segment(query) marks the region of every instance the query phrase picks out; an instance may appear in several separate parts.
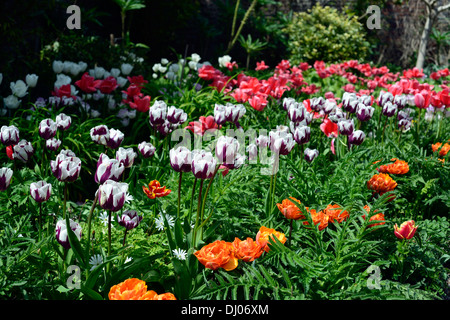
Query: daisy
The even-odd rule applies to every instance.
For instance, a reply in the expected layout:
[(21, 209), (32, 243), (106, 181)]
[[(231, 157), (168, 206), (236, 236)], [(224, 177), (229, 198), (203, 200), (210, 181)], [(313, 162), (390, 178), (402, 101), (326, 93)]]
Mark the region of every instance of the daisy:
[(179, 249), (174, 249), (173, 252), (174, 255), (177, 259), (182, 260), (186, 260), (187, 252), (185, 250), (178, 248)]
[(99, 265), (103, 263), (103, 259), (101, 255), (99, 254), (92, 256), (89, 261), (89, 264), (93, 266), (91, 267), (90, 271), (91, 271), (97, 267)]
[[(100, 220), (103, 225), (106, 226), (108, 225), (108, 213), (105, 211), (101, 213), (99, 217)], [(111, 217), (111, 222), (115, 221), (114, 220), (114, 218), (112, 215)], [(114, 225), (112, 225), (112, 228), (114, 228)]]

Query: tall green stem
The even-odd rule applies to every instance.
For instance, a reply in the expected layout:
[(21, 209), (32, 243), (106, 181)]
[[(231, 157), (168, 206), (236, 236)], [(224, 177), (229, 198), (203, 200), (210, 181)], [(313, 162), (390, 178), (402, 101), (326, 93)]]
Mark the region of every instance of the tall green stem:
[(90, 210), (88, 218), (88, 232), (87, 236), (88, 236), (87, 242), (87, 246), (86, 251), (88, 257), (89, 254), (90, 245), (91, 233), (91, 227), (93, 212), (96, 206), (98, 199), (98, 195), (96, 195), (93, 201), (93, 203)]
[(181, 217), (180, 216), (180, 204), (181, 190), (182, 176), (182, 172), (180, 172), (179, 175), (178, 192), (178, 203), (177, 218)]
[(63, 211), (63, 218), (67, 217), (66, 216), (66, 210), (67, 194), (67, 182), (64, 182), (64, 194)]
[(199, 221), (201, 208), (201, 198), (204, 179), (200, 179), (200, 184), (198, 200), (197, 209), (197, 213), (196, 220), (193, 232), (193, 236), (192, 240), (193, 246), (195, 249), (196, 243), (197, 229)]

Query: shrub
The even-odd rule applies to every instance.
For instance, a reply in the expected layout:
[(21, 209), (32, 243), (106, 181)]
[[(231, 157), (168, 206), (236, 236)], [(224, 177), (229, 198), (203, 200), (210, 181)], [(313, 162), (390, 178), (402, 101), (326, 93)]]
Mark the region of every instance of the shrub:
[(295, 63), (304, 61), (311, 62), (318, 60), (330, 62), (336, 62), (351, 59), (364, 59), (368, 52), (369, 44), (365, 38), (365, 33), (362, 24), (359, 23), (356, 16), (351, 17), (332, 8), (317, 5), (307, 12), (301, 12), (295, 13), (292, 20), (284, 30), (288, 35), (288, 50), (290, 53), (290, 60)]

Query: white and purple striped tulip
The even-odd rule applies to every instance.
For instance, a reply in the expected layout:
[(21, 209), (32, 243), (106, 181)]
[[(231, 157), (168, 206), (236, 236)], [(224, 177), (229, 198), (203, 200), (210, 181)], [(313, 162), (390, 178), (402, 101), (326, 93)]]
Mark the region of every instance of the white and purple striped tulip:
[(305, 144), (309, 142), (310, 138), (310, 127), (306, 126), (298, 126), (297, 128), (296, 126), (294, 133), (293, 132), (293, 137), (296, 143), (302, 145), (300, 144)]
[(131, 230), (135, 228), (139, 225), (143, 218), (143, 217), (138, 215), (138, 213), (134, 210), (125, 210), (121, 216), (119, 215), (117, 216), (117, 220), (119, 224), (119, 225), (123, 226), (127, 231)]
[(233, 137), (225, 136), (221, 136), (217, 141), (217, 143), (215, 149), (216, 153), (215, 154), (219, 161), (219, 163), (228, 164), (233, 164), (235, 160), (237, 154), (239, 150), (240, 145), (238, 141)]
[(99, 186), (97, 193), (99, 204), (102, 208), (106, 210), (110, 210), (114, 212), (119, 211), (123, 206), (125, 202), (128, 190), (128, 183), (123, 183), (117, 182), (113, 180), (106, 180), (103, 184)]
[(179, 147), (175, 149), (171, 149), (169, 154), (170, 158), (170, 164), (173, 169), (177, 172), (187, 172), (191, 171), (192, 159), (190, 150), (183, 146), (179, 146)]
[(52, 186), (51, 184), (46, 182), (46, 181), (41, 180), (41, 181), (31, 183), (30, 188), (30, 192), (31, 196), (36, 202), (41, 203), (47, 201), (50, 197), (52, 193)]
[(52, 160), (50, 164), (52, 173), (59, 181), (66, 182), (73, 182), (78, 179), (81, 169), (81, 161), (78, 157), (74, 156), (72, 151), (68, 150), (62, 150), (57, 156), (56, 160)]
[(356, 111), (356, 115), (359, 120), (363, 122), (370, 120), (372, 117), (375, 109), (373, 107), (365, 105), (366, 104), (360, 103), (359, 103)]
[(25, 163), (30, 159), (34, 152), (34, 150), (30, 142), (29, 142), (25, 140), (21, 140), (19, 143), (13, 146), (14, 159), (18, 159)]
[(106, 146), (112, 149), (117, 149), (121, 144), (124, 139), (124, 135), (120, 130), (116, 129), (110, 129), (109, 132), (109, 139), (108, 137), (107, 142)]
[(163, 124), (166, 120), (167, 116), (167, 106), (165, 102), (158, 100), (156, 100), (153, 105), (149, 108), (149, 123), (153, 126), (159, 125)]
[(191, 169), (195, 177), (201, 179), (210, 179), (213, 175), (217, 165), (217, 161), (213, 156), (211, 152), (207, 152), (204, 150), (200, 150), (196, 149), (191, 152), (192, 158)]
[(105, 125), (100, 125), (90, 129), (90, 134), (91, 138), (95, 143), (106, 146), (109, 139), (109, 130), (107, 126)]
[(59, 130), (63, 130), (64, 131), (70, 128), (72, 121), (71, 117), (63, 113), (61, 113), (56, 116), (56, 120), (55, 121)]
[(43, 139), (47, 140), (54, 137), (56, 134), (57, 130), (57, 126), (56, 122), (51, 119), (45, 119), (40, 122), (39, 127), (39, 134)]
[(147, 142), (141, 142), (138, 146), (138, 148), (141, 154), (144, 158), (148, 158), (153, 156), (156, 150), (156, 148), (151, 143)]
[(348, 142), (353, 145), (361, 145), (365, 138), (366, 137), (364, 132), (360, 130), (354, 130), (351, 135), (348, 136)]
[(311, 162), (319, 155), (319, 151), (316, 149), (312, 149), (306, 148), (304, 152), (304, 157), (306, 161)]
[(353, 119), (348, 119), (346, 120), (342, 120), (337, 123), (339, 132), (341, 134), (349, 136), (354, 130), (354, 123)]
[(46, 140), (46, 148), (49, 150), (54, 152), (58, 150), (61, 144), (61, 140), (55, 138), (51, 138), (51, 139)]
[(107, 155), (102, 153), (99, 158), (97, 163), (97, 167), (94, 179), (97, 184), (103, 184), (107, 180), (112, 179), (110, 180), (119, 181), (120, 177), (125, 169), (124, 165), (116, 159), (110, 159)]
[(134, 148), (127, 148), (119, 147), (119, 148), (116, 153), (116, 160), (123, 164), (125, 168), (128, 168), (132, 166), (134, 162), (134, 160), (137, 156), (137, 153), (132, 149)]
[(0, 168), (0, 191), (5, 191), (9, 186), (10, 185), (13, 174), (13, 170), (9, 169), (11, 168), (4, 167), (2, 168)]
[(168, 108), (167, 115), (167, 120), (172, 123), (175, 124), (181, 124), (187, 121), (187, 114), (184, 110), (174, 107), (176, 106), (171, 106)]
[[(71, 248), (70, 243), (68, 237), (68, 233), (65, 219), (61, 219), (57, 222), (56, 227), (56, 239), (65, 249), (69, 249)], [(69, 219), (70, 227), (73, 232), (78, 239), (79, 240), (81, 239), (82, 229), (80, 225), (76, 222), (71, 219)]]
[(0, 139), (2, 143), (6, 146), (17, 144), (19, 140), (19, 130), (16, 126), (12, 125), (10, 126), (2, 126), (0, 130)]

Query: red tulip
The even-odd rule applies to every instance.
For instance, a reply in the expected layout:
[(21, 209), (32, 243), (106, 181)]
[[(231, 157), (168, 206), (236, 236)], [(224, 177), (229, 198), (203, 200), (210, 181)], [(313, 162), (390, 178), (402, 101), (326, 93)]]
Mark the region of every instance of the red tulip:
[(394, 233), (397, 238), (402, 239), (411, 239), (414, 235), (415, 234), (418, 227), (413, 220), (409, 220), (409, 221), (404, 222), (398, 227), (395, 223), (394, 229)]
[(415, 104), (418, 108), (422, 109), (426, 109), (429, 105), (430, 104), (431, 96), (429, 92), (424, 90), (423, 89), (420, 93), (416, 93), (414, 98)]
[(88, 72), (85, 72), (82, 76), (80, 80), (76, 81), (75, 83), (83, 92), (87, 93), (91, 93), (96, 92), (101, 80), (94, 80), (94, 77), (90, 76), (89, 76)]

